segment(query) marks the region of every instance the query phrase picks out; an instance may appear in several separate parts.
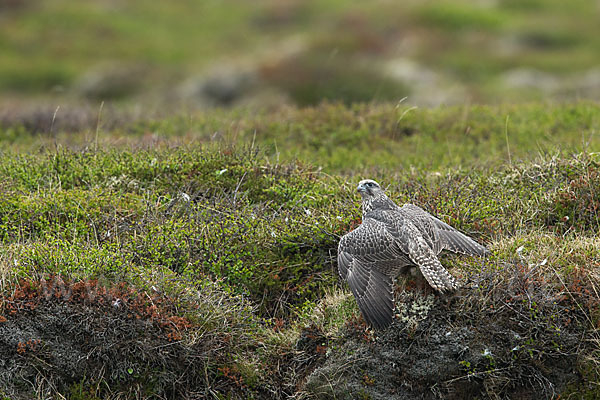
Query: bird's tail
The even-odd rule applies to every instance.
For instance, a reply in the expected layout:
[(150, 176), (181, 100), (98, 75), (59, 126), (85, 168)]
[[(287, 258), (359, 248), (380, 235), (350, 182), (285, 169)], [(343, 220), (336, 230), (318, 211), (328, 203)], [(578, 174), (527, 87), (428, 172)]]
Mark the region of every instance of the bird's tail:
[(453, 291), (459, 288), (459, 283), (443, 266), (437, 259), (433, 259), (432, 262), (420, 266), (420, 270), (427, 281), (433, 288), (443, 293)]
[(428, 246), (424, 240), (416, 240), (417, 248), (410, 252), (409, 256), (414, 263), (418, 266), (421, 272), (430, 285), (435, 289), (441, 292), (446, 292), (456, 290), (459, 286), (458, 282), (443, 266), (437, 258), (432, 249)]

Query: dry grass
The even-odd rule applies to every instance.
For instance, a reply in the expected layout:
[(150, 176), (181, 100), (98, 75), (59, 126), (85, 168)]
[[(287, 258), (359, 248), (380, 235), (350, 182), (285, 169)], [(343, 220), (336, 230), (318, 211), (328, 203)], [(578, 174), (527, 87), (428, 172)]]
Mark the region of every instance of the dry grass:
[(14, 282), (15, 274), (14, 270), (16, 266), (17, 259), (11, 250), (12, 246), (3, 246), (3, 248), (0, 252), (0, 291), (5, 292)]

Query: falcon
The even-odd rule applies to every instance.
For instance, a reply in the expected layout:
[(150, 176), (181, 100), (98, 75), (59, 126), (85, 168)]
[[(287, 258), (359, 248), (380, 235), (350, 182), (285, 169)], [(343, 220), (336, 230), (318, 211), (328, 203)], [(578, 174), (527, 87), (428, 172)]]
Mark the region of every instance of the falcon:
[(341, 238), (338, 248), (338, 270), (341, 278), (347, 281), (362, 314), (368, 324), (378, 329), (383, 329), (391, 324), (394, 314), (393, 279), (400, 274), (406, 272), (417, 266), (427, 282), (436, 290), (442, 293), (453, 291), (458, 288), (458, 282), (442, 265), (437, 256), (443, 250), (474, 256), (483, 256), (487, 254), (487, 249), (470, 238), (417, 206), (408, 203), (401, 207), (388, 198), (378, 183), (373, 180), (368, 179), (360, 181), (357, 190), (362, 196), (362, 224)]

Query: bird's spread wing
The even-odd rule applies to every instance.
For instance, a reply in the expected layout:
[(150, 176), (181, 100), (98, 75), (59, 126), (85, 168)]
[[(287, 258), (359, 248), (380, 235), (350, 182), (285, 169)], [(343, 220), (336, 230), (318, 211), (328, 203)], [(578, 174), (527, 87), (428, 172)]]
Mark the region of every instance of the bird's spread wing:
[(410, 262), (398, 246), (394, 237), (386, 230), (385, 225), (367, 218), (358, 228), (341, 238), (338, 250), (338, 265), (340, 276), (347, 281), (357, 301), (360, 310), (367, 322), (376, 328), (382, 329), (386, 327), (392, 322), (394, 306), (393, 291), (393, 283), (390, 272), (403, 263), (410, 264)]
[(429, 236), (431, 241), (430, 245), (438, 255), (442, 250), (448, 250), (457, 253), (476, 256), (483, 256), (488, 254), (488, 250), (483, 246), (476, 242), (472, 239), (417, 206), (410, 204), (406, 204), (399, 211), (408, 219), (422, 232)]
[(401, 247), (407, 258), (414, 264), (418, 266), (423, 275), (431, 286), (438, 291), (443, 292), (454, 290), (459, 286), (454, 277), (446, 270), (437, 258), (436, 244), (435, 239), (423, 233), (419, 226), (414, 223), (410, 218), (406, 218), (403, 214), (396, 211), (386, 216), (388, 230), (396, 239), (397, 246)]

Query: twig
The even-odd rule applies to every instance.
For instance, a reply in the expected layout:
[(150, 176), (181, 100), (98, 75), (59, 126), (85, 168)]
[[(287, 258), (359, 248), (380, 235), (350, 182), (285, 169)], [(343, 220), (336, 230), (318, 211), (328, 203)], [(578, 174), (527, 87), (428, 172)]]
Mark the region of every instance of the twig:
[(55, 151), (57, 148), (57, 139), (56, 134), (53, 129), (56, 117), (57, 114), (60, 108), (60, 104), (54, 111), (51, 123), (50, 132), (52, 134), (55, 148)]
[(247, 170), (242, 176), (239, 181), (234, 192), (233, 201), (233, 205), (237, 204), (236, 203), (236, 200), (238, 192), (239, 189), (247, 173)]
[(493, 370), (478, 372), (470, 373), (466, 375), (455, 378), (445, 381), (444, 380), (444, 384), (448, 384), (460, 380), (467, 378), (469, 378), (483, 375), (487, 374), (491, 374), (495, 372), (498, 372), (510, 369), (512, 367), (505, 367), (503, 368), (498, 368)]
[(100, 123), (102, 110), (103, 110), (104, 102), (103, 100), (100, 105), (97, 118), (97, 122), (95, 132), (95, 142), (94, 151), (97, 152), (98, 146), (98, 140)]
[(509, 115), (506, 116), (505, 127), (505, 136), (507, 148), (509, 163), (510, 166), (512, 166), (512, 161), (509, 143), (508, 136), (508, 129), (509, 119)]

